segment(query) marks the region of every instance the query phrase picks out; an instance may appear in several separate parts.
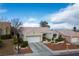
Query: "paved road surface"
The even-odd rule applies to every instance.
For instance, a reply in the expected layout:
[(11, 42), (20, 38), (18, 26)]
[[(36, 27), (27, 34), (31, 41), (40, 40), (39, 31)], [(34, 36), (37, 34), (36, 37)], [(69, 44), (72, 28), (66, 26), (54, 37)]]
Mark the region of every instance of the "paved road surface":
[(70, 54), (72, 53), (68, 54), (58, 55), (59, 56), (79, 56), (79, 51), (78, 53), (74, 53)]

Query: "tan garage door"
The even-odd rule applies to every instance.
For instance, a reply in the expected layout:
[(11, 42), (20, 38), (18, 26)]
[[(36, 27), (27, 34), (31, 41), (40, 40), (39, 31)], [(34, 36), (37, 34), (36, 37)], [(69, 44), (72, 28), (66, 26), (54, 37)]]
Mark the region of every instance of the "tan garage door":
[(27, 37), (28, 42), (31, 43), (36, 42), (40, 42), (41, 41), (41, 37), (39, 36), (29, 36), (31, 37)]
[(71, 43), (75, 44), (79, 44), (79, 38), (72, 38), (71, 41)]

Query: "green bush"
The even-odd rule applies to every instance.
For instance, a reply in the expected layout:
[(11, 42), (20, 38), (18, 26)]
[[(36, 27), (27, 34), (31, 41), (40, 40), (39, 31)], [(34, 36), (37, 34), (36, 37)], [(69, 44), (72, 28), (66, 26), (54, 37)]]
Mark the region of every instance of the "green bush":
[(23, 44), (22, 42), (21, 47), (27, 47), (28, 45), (28, 41), (23, 41)]
[(53, 41), (50, 43), (55, 43)]
[(0, 38), (0, 47), (4, 46), (3, 45), (3, 42)]
[(52, 41), (54, 41), (54, 38), (52, 38)]
[(53, 34), (53, 38), (56, 38), (57, 34)]
[(18, 41), (16, 40), (14, 40), (13, 44), (14, 42), (14, 45), (18, 44)]
[(13, 42), (15, 45), (19, 44), (20, 46), (23, 42), (23, 39), (21, 38), (19, 38), (16, 36), (13, 37)]
[(1, 39), (11, 39), (11, 35), (1, 35)]
[(43, 40), (41, 41), (46, 41), (46, 33), (44, 33), (42, 38)]
[(15, 45), (18, 44), (18, 40), (16, 36), (13, 37), (13, 42)]
[(61, 39), (56, 39), (56, 42), (59, 42), (64, 40), (64, 38), (59, 38)]
[(47, 37), (47, 41), (50, 42), (51, 40), (52, 39), (48, 39)]
[(46, 37), (43, 37), (43, 41), (46, 41)]
[(56, 42), (60, 42), (61, 40), (60, 39), (56, 39)]
[(52, 41), (54, 41), (57, 36), (57, 34), (53, 34)]

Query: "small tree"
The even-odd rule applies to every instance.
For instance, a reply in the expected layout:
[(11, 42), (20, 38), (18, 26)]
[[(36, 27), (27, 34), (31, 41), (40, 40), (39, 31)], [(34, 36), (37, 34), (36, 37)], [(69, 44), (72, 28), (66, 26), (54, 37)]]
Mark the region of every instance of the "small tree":
[(44, 33), (42, 38), (44, 42), (46, 39), (46, 33)]
[(50, 26), (49, 26), (47, 21), (41, 21), (40, 23), (40, 27), (49, 27), (50, 29)]
[(2, 47), (3, 43), (3, 42), (0, 38), (0, 47)]
[(13, 44), (16, 45), (18, 44), (18, 41), (17, 36), (14, 36), (13, 39)]
[[(19, 20), (21, 19), (15, 18), (11, 20), (11, 23), (12, 27), (11, 32), (13, 35), (11, 36), (17, 36), (17, 39), (15, 41), (15, 45), (17, 43), (18, 45), (18, 54), (19, 52), (20, 40), (20, 30), (19, 30), (22, 24), (23, 23)], [(17, 42), (17, 41), (18, 41), (19, 42)]]
[(52, 40), (55, 44), (56, 42), (55, 41), (57, 40), (55, 39), (57, 36), (57, 34), (53, 34)]
[(59, 35), (57, 40), (55, 41), (59, 42), (64, 40), (66, 39), (61, 36), (63, 35)]
[(73, 27), (73, 31), (76, 31), (76, 27)]

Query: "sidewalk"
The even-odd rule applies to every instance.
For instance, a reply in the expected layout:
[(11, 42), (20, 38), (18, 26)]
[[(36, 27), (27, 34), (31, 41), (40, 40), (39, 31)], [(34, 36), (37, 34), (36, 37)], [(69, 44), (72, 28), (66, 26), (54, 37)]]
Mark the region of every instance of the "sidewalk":
[(75, 53), (79, 53), (79, 49), (68, 49), (66, 50), (54, 51), (53, 52), (54, 55), (58, 55), (69, 54)]

